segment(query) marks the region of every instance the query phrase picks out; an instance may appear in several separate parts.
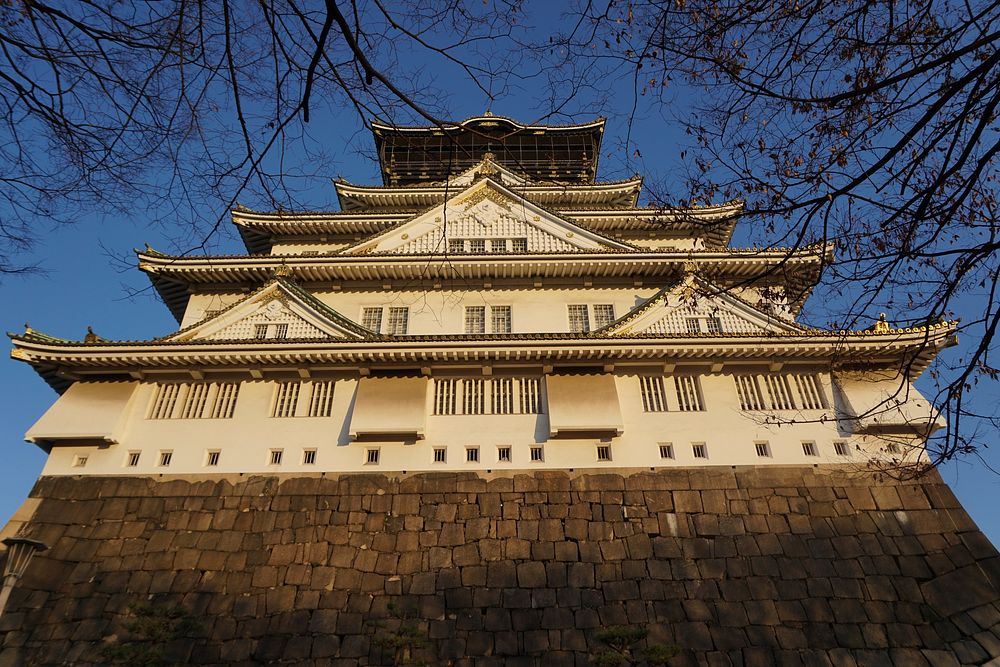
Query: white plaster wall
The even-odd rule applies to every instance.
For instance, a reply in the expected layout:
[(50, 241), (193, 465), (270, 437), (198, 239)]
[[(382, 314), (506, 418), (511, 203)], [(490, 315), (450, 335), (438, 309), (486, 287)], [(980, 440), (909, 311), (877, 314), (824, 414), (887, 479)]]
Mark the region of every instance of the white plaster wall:
[[(547, 415), (432, 416), (433, 383), (428, 390), (426, 438), (415, 442), (351, 442), (347, 432), (357, 380), (348, 377), (336, 380), (331, 417), (270, 417), (276, 384), (272, 380), (243, 381), (233, 419), (147, 419), (156, 385), (142, 382), (130, 406), (122, 441), (116, 445), (76, 442), (54, 446), (43, 474), (159, 474), (451, 470), (608, 467), (648, 467), (843, 463), (863, 466), (870, 457), (891, 458), (909, 452), (910, 459), (920, 455), (917, 439), (909, 440), (898, 455), (881, 451), (885, 443), (875, 438), (842, 433), (831, 411), (777, 412), (783, 423), (771, 424), (740, 410), (732, 376), (725, 374), (701, 376), (706, 411), (647, 413), (642, 409), (638, 375), (621, 372), (615, 376), (625, 433), (602, 443), (595, 437), (576, 439), (548, 439)], [(835, 454), (834, 441), (847, 440), (853, 455), (844, 458)], [(612, 461), (597, 461), (597, 444), (611, 445)], [(499, 463), (497, 446), (512, 446), (512, 462)], [(302, 457), (304, 448), (317, 449), (316, 464), (303, 466)], [(480, 462), (466, 463), (465, 447), (480, 447)], [(756, 454), (755, 441), (767, 441), (772, 455), (763, 459)], [(269, 465), (270, 449), (284, 449), (282, 465)], [(675, 459), (661, 459), (659, 444), (672, 443)], [(709, 458), (694, 458), (692, 443), (705, 443)], [(433, 448), (447, 447), (447, 462), (433, 463)], [(380, 464), (365, 464), (369, 447), (380, 449)], [(206, 467), (207, 451), (220, 450), (219, 466)], [(531, 462), (530, 447), (543, 446), (545, 461)], [(139, 466), (125, 467), (129, 451), (141, 451)], [(801, 442), (815, 441), (819, 456), (806, 456)], [(169, 467), (157, 466), (161, 450), (173, 451)], [(669, 405), (675, 407), (672, 381), (667, 377)], [(73, 467), (78, 455), (88, 456), (85, 467)]]

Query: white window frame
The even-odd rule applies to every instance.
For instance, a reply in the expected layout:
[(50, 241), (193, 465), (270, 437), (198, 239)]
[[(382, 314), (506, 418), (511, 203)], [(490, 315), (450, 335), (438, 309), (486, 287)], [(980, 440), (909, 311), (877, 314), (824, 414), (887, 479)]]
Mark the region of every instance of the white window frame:
[(616, 321), (614, 304), (601, 303), (592, 305), (593, 315), (593, 322), (595, 330), (608, 326)]
[(365, 328), (376, 333), (381, 333), (382, 326), (383, 322), (384, 310), (383, 306), (363, 306), (361, 314), (361, 325)]
[(493, 334), (508, 334), (512, 333), (512, 305), (496, 305), (490, 307), (490, 329)]
[(208, 467), (218, 467), (221, 457), (221, 450), (215, 449), (206, 451), (205, 466)]
[(767, 441), (755, 441), (754, 444), (757, 456), (761, 458), (768, 458), (772, 457), (772, 454), (769, 442)]
[(541, 463), (545, 461), (544, 446), (538, 445), (534, 445), (530, 447), (529, 455), (531, 463)]
[(169, 467), (172, 461), (173, 450), (160, 450), (159, 453), (157, 465), (159, 467)]
[(844, 457), (849, 457), (851, 454), (849, 443), (845, 440), (835, 440), (833, 444), (834, 444), (835, 453), (839, 456)]
[(612, 461), (611, 445), (606, 443), (601, 443), (596, 445), (596, 460), (599, 462), (608, 462)]
[(657, 444), (661, 460), (671, 460), (675, 459), (675, 455), (673, 443), (669, 442), (661, 442)]
[(567, 304), (567, 320), (570, 333), (581, 333), (585, 334), (591, 332), (590, 310), (588, 304)]
[(268, 461), (269, 466), (281, 466), (283, 459), (283, 454), (284, 450), (281, 448), (274, 448), (269, 450)]
[(486, 334), (486, 305), (466, 305), (464, 308), (464, 334)]
[(819, 450), (817, 445), (815, 441), (802, 441), (802, 446), (803, 454), (808, 457), (819, 457)]
[[(406, 335), (408, 332), (409, 306), (389, 306), (385, 333), (391, 335)], [(401, 321), (399, 318), (400, 314), (402, 317)]]
[(365, 465), (380, 465), (380, 448), (375, 447), (373, 448), (367, 448), (365, 455)]
[(302, 465), (316, 465), (317, 454), (318, 450), (315, 448), (304, 448), (303, 451), (302, 461)]
[(497, 461), (500, 463), (512, 463), (512, 447), (509, 445), (497, 445)]
[(709, 455), (707, 443), (703, 442), (692, 442), (692, 452), (693, 458), (700, 459), (708, 459)]
[(480, 448), (477, 446), (466, 446), (466, 463), (480, 463)]
[(131, 450), (126, 453), (125, 467), (138, 467), (141, 459), (141, 450)]
[(433, 463), (438, 464), (443, 464), (447, 463), (447, 447), (433, 447)]
[(76, 468), (82, 468), (86, 466), (89, 459), (89, 455), (83, 454), (75, 454), (73, 461), (72, 466)]

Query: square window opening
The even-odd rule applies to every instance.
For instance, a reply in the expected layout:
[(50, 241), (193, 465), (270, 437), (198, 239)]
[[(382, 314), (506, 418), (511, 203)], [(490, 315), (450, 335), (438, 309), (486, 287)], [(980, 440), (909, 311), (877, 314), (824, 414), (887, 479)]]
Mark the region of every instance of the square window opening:
[(158, 466), (165, 467), (170, 465), (172, 458), (172, 451), (160, 451), (159, 459)]
[(694, 458), (708, 459), (707, 447), (706, 443), (692, 443), (692, 451)]
[(673, 445), (670, 443), (659, 443), (659, 453), (661, 459), (674, 459), (674, 454)]
[(433, 459), (434, 463), (446, 463), (446, 448), (441, 447), (433, 449)]
[(206, 462), (206, 466), (218, 466), (220, 460), (221, 452), (217, 450), (207, 451)]
[(138, 466), (140, 459), (141, 452), (137, 451), (132, 451), (127, 454), (126, 460), (126, 467), (134, 467)]
[(597, 445), (597, 460), (602, 462), (607, 461), (611, 461), (611, 447), (608, 445)]
[(498, 462), (511, 462), (511, 446), (499, 446), (498, 449)]
[(803, 452), (805, 456), (818, 456), (818, 450), (815, 442), (808, 441), (806, 442), (802, 442), (802, 446)]
[(279, 449), (274, 449), (270, 451), (270, 455), (269, 460), (271, 465), (280, 465), (282, 461), (283, 455), (283, 450)]
[(73, 463), (73, 467), (81, 468), (86, 466), (88, 459), (88, 455), (75, 455)]
[(472, 463), (479, 462), (479, 447), (466, 447), (466, 461)]
[(850, 452), (848, 444), (846, 441), (835, 441), (834, 444), (835, 451), (838, 456), (843, 456), (845, 457), (850, 455)]
[(754, 442), (757, 457), (770, 457), (771, 453), (769, 443), (764, 441)]
[(304, 449), (303, 452), (303, 465), (314, 465), (316, 461), (317, 450), (313, 449)]
[(533, 462), (540, 462), (544, 461), (544, 454), (543, 447), (530, 447), (530, 460)]
[(376, 448), (372, 449), (368, 449), (366, 453), (366, 464), (373, 465), (377, 465), (380, 460), (380, 450)]

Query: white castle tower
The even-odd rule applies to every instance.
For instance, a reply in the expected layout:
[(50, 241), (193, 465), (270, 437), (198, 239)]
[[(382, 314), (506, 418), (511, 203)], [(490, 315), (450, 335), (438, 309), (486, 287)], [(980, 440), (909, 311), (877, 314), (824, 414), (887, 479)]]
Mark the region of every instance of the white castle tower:
[(926, 437), (941, 424), (937, 414), (910, 384), (953, 337), (953, 322), (897, 331), (883, 321), (866, 331), (823, 331), (799, 325), (795, 319), (832, 254), (828, 246), (760, 250), (728, 247), (742, 207), (736, 203), (682, 210), (637, 207), (642, 178), (611, 182), (595, 180), (604, 121), (568, 126), (527, 126), (489, 114), (440, 129), (373, 125), (384, 185), (336, 184), (342, 211), (329, 213), (232, 211), (249, 255), (172, 257), (149, 249), (138, 253), (139, 264), (179, 322), (179, 330), (148, 341), (66, 340), (30, 330), (13, 336), (13, 356), (31, 365), (61, 396), (26, 436), (50, 453), (43, 475), (183, 475), (238, 473), (691, 467), (698, 466), (911, 463), (920, 459)]

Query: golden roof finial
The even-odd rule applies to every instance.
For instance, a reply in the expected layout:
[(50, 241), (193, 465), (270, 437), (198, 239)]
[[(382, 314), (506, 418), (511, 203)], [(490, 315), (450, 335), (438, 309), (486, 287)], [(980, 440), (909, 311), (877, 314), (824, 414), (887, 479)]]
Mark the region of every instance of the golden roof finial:
[(493, 113), (491, 112), (490, 108), (487, 108), (483, 115), (485, 117), (493, 117)]
[(274, 277), (277, 278), (286, 278), (292, 276), (292, 271), (290, 267), (286, 264), (282, 263), (276, 270), (275, 268)]
[(100, 342), (102, 339), (93, 330), (91, 326), (87, 326), (87, 334), (85, 335), (84, 342), (89, 343), (93, 343)]
[(23, 332), (27, 335), (33, 333), (33, 329), (30, 326), (28, 322), (24, 322), (24, 327), (25, 331)]
[(879, 317), (874, 326), (873, 331), (879, 334), (888, 333), (890, 330), (889, 322), (888, 324), (885, 313), (880, 313)]

